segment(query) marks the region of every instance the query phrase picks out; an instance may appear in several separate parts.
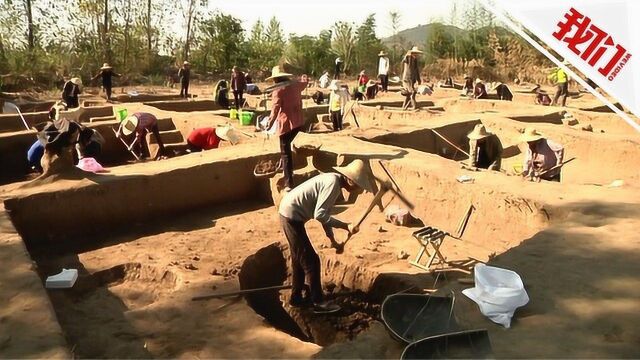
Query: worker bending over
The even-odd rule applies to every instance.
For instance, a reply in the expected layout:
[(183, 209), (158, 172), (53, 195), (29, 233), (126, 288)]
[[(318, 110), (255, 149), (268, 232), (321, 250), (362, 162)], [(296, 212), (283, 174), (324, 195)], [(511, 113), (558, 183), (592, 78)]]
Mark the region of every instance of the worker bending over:
[(563, 161), (564, 153), (564, 149), (562, 145), (547, 139), (539, 133), (533, 128), (527, 128), (522, 136), (522, 140), (528, 144), (528, 147), (523, 166), (523, 177), (538, 178), (544, 180), (561, 182), (561, 166)]
[(480, 124), (477, 124), (472, 132), (467, 135), (469, 142), (469, 158), (470, 166), (490, 170), (499, 171), (501, 166), (501, 159), (503, 148), (500, 140), (496, 135), (487, 131), (484, 125)]

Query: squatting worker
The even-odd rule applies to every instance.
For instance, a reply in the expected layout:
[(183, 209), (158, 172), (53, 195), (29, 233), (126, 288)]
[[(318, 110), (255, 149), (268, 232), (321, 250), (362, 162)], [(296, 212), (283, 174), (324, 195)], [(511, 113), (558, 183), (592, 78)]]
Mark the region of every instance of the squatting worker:
[(98, 77), (102, 77), (102, 85), (105, 91), (107, 100), (110, 101), (112, 93), (112, 84), (113, 86), (112, 79), (114, 77), (120, 77), (120, 74), (114, 72), (112, 67), (108, 63), (104, 63), (100, 70), (92, 79), (94, 82)]
[(178, 76), (180, 80), (181, 88), (180, 93), (180, 97), (187, 98), (188, 98), (188, 91), (190, 80), (190, 64), (188, 61), (184, 61), (183, 66), (179, 69), (178, 74)]
[(402, 92), (405, 97), (403, 105), (403, 109), (407, 109), (410, 102), (413, 109), (417, 109), (417, 105), (415, 97), (417, 93), (416, 88), (416, 82), (419, 86), (421, 84), (420, 71), (418, 63), (418, 56), (423, 53), (415, 46), (407, 52), (403, 61), (403, 73), (402, 80), (403, 88)]
[(540, 175), (542, 173), (558, 165), (562, 164), (564, 156), (564, 149), (562, 145), (547, 139), (533, 128), (527, 128), (522, 136), (522, 141), (527, 143), (528, 147), (523, 166), (523, 177), (539, 177), (544, 180), (560, 182), (561, 178), (561, 168), (559, 167)]
[(79, 95), (81, 91), (82, 82), (80, 78), (74, 77), (69, 80), (64, 84), (62, 94), (62, 99), (65, 104), (67, 108), (79, 108)]
[(474, 93), (474, 98), (477, 99), (486, 99), (487, 97), (487, 92), (486, 87), (482, 81), (481, 79), (477, 78), (475, 82)]
[(301, 129), (304, 123), (302, 111), (302, 99), (301, 92), (307, 87), (308, 81), (307, 75), (302, 75), (299, 81), (293, 79), (293, 75), (283, 71), (280, 66), (275, 66), (272, 70), (272, 75), (265, 80), (272, 80), (276, 83), (276, 87), (272, 94), (272, 104), (267, 129), (270, 129), (277, 120), (278, 124), (276, 133), (279, 137), (280, 143), (281, 158), (284, 178), (284, 192), (290, 191), (294, 187), (293, 178), (293, 167), (291, 145), (295, 137)]
[(487, 131), (484, 125), (480, 124), (477, 124), (472, 132), (467, 135), (469, 142), (469, 157), (470, 166), (480, 168), (499, 171), (501, 166), (501, 159), (503, 148), (500, 140), (496, 135)]
[(234, 128), (228, 125), (226, 126), (220, 126), (215, 128), (210, 127), (195, 129), (190, 133), (187, 139), (188, 148), (192, 152), (199, 152), (205, 150), (215, 149), (219, 147), (220, 141), (228, 141), (233, 145), (237, 144), (238, 140), (238, 136)]
[[(357, 233), (358, 229), (331, 216), (331, 212), (337, 199), (342, 193), (342, 189), (352, 192), (366, 190), (371, 192), (370, 178), (363, 161), (358, 159), (343, 167), (334, 168), (338, 173), (327, 173), (316, 176), (306, 181), (284, 196), (279, 206), (280, 221), (291, 250), (292, 278), (292, 292), (290, 304), (297, 307), (313, 305), (314, 311), (322, 313), (339, 311), (340, 307), (334, 304), (324, 300), (323, 291), (321, 285), (321, 273), (320, 260), (311, 243), (305, 228), (305, 223), (312, 219), (319, 221), (322, 225), (326, 235), (334, 247), (338, 247), (333, 231), (334, 227), (345, 230), (351, 234)], [(310, 294), (303, 298), (303, 289), (305, 285), (305, 276), (309, 281)]]
[(136, 148), (135, 152), (140, 158), (144, 158), (144, 152), (148, 147), (146, 137), (147, 133), (151, 132), (153, 133), (159, 148), (156, 159), (159, 159), (165, 155), (165, 148), (161, 137), (159, 131), (157, 118), (152, 114), (144, 112), (137, 112), (122, 121), (119, 128), (116, 133), (117, 137), (129, 136), (135, 132), (135, 138), (128, 147), (128, 151), (133, 151), (134, 147)]

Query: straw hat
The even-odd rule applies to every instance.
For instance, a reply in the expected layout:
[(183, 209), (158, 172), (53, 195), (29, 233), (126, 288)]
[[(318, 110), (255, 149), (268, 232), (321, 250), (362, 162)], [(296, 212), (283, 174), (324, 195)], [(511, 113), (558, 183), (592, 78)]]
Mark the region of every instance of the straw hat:
[(491, 133), (487, 131), (484, 125), (482, 124), (477, 124), (474, 128), (472, 132), (467, 135), (467, 137), (471, 140), (479, 140), (487, 137), (491, 135)]
[(482, 83), (482, 80), (480, 78), (476, 78), (475, 83), (477, 84)]
[(419, 50), (417, 46), (413, 46), (408, 52), (408, 54), (422, 54), (423, 52)]
[(75, 77), (70, 79), (70, 82), (78, 86), (82, 86), (83, 84), (82, 85), (82, 80), (79, 78)]
[(340, 84), (339, 80), (332, 80), (328, 88), (330, 90), (336, 91), (340, 89)]
[(112, 69), (112, 67), (108, 64), (110, 63), (104, 63), (102, 67), (101, 66), (101, 70), (108, 69)]
[(544, 136), (539, 133), (535, 128), (526, 128), (524, 132), (521, 137), (522, 142), (532, 142), (537, 141), (544, 138)]
[(378, 55), (379, 57), (386, 56), (387, 56), (386, 52), (383, 50), (381, 50)]
[(358, 158), (347, 165), (340, 167), (335, 167), (334, 170), (348, 178), (356, 184), (361, 188), (369, 192), (373, 192), (368, 172), (363, 161)]
[(360, 75), (365, 75), (365, 70), (361, 70)]
[(280, 77), (284, 77), (291, 78), (293, 75), (289, 73), (284, 72), (282, 68), (281, 67), (277, 65), (272, 68), (272, 75), (264, 80), (269, 80)]
[(226, 125), (227, 126), (223, 126), (215, 128), (215, 134), (220, 138), (226, 141), (228, 141), (233, 145), (237, 144), (239, 140), (239, 136), (235, 130), (232, 126)]
[(121, 123), (120, 128), (122, 132), (123, 135), (127, 136), (131, 134), (136, 130), (138, 123), (138, 119), (136, 116), (132, 115), (128, 117)]
[(185, 61), (184, 60), (183, 65), (189, 65), (191, 64), (187, 61)]
[(471, 77), (466, 74), (464, 74), (463, 77), (464, 79), (471, 78)]

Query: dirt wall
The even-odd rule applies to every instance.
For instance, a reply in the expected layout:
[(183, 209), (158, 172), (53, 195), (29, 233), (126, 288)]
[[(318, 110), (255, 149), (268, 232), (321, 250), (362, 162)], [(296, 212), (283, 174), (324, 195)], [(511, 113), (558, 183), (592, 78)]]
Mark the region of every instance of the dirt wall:
[[(0, 114), (0, 133), (21, 131), (26, 129), (23, 122), (21, 118), (18, 114)], [(44, 122), (48, 120), (48, 112), (33, 112), (31, 113), (23, 113), (23, 117), (29, 127), (30, 128), (39, 123)]]
[(21, 179), (29, 171), (29, 167), (27, 159), (27, 151), (37, 139), (37, 132), (24, 130), (20, 132), (0, 134), (0, 182), (4, 183)]
[(243, 156), (233, 160), (212, 161), (156, 174), (115, 176), (111, 175), (87, 175), (91, 181), (86, 186), (32, 194), (5, 200), (5, 205), (16, 228), (29, 247), (39, 247), (72, 240), (78, 241), (91, 242), (91, 235), (109, 232), (125, 231), (135, 223), (158, 220), (162, 217), (207, 206), (220, 205), (231, 202), (265, 197), (266, 182), (257, 180), (253, 175), (253, 168), (257, 161), (270, 155)]

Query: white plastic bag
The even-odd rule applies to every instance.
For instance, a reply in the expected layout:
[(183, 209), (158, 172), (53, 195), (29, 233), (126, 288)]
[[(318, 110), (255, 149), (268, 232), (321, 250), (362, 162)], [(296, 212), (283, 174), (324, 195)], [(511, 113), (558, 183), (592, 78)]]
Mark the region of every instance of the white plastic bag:
[(475, 277), (475, 287), (463, 290), (462, 293), (478, 304), (481, 312), (491, 320), (496, 323), (503, 325), (505, 328), (509, 328), (511, 320), (516, 309), (528, 303), (529, 299), (520, 276), (516, 273), (512, 271), (482, 264), (477, 264), (474, 269)]

